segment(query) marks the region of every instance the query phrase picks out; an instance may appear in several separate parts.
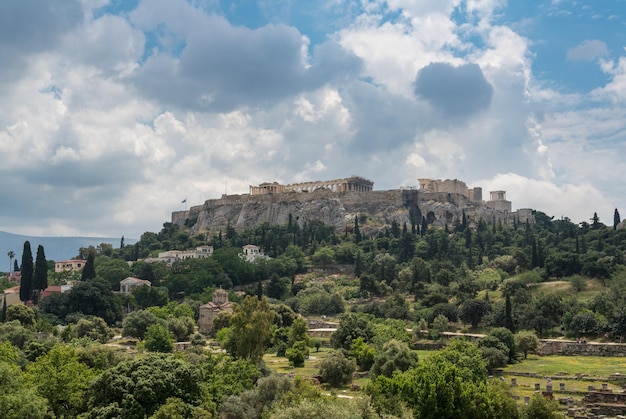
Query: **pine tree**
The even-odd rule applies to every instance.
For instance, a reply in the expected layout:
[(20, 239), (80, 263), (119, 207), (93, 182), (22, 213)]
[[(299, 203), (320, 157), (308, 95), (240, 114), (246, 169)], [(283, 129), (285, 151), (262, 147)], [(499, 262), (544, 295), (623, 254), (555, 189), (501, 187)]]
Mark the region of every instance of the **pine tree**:
[(36, 293), (36, 303), (38, 303), (42, 291), (48, 287), (48, 269), (43, 246), (39, 245), (37, 250), (37, 254), (36, 256), (32, 288)]
[(84, 281), (96, 278), (95, 263), (95, 251), (89, 251), (85, 265), (83, 268), (81, 276), (81, 281)]
[(618, 225), (621, 221), (620, 215), (617, 208), (615, 208), (614, 215), (613, 231), (614, 230), (616, 230)]
[(32, 253), (30, 243), (29, 241), (25, 241), (22, 255), (21, 272), (20, 295), (20, 299), (22, 302), (26, 302), (31, 299), (32, 295), (33, 276), (34, 270)]

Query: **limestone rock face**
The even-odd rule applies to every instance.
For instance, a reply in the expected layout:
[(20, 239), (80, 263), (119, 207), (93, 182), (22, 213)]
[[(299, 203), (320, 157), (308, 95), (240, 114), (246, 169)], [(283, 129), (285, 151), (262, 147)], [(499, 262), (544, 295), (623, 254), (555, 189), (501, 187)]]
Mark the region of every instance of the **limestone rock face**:
[(361, 232), (373, 234), (390, 226), (395, 220), (401, 227), (405, 222), (410, 228), (412, 219), (419, 226), (424, 216), (431, 225), (439, 227), (450, 226), (460, 223), (464, 212), (471, 223), (477, 223), (480, 218), (490, 223), (494, 221), (512, 225), (514, 218), (523, 223), (527, 220), (535, 222), (530, 210), (521, 210), (509, 213), (489, 208), (480, 203), (469, 202), (465, 196), (459, 194), (441, 193), (432, 193), (415, 190), (398, 190), (359, 192), (332, 192), (328, 190), (317, 190), (313, 192), (293, 192), (259, 195), (228, 195), (218, 199), (208, 200), (202, 205), (192, 207), (187, 211), (172, 212), (172, 223), (189, 226), (193, 235), (202, 232), (216, 233), (224, 230), (228, 223), (237, 230), (248, 229), (259, 224), (284, 225), (288, 223), (289, 217), (301, 226), (308, 222), (317, 220), (329, 225), (333, 225), (339, 230), (349, 229), (353, 227), (355, 217), (362, 215), (368, 218), (366, 223), (360, 223)]

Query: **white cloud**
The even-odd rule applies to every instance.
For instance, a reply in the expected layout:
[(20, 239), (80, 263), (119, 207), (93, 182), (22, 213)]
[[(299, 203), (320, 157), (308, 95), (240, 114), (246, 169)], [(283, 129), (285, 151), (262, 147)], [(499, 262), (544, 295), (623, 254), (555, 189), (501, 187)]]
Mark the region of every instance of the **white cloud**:
[[(596, 210), (604, 220), (626, 192), (614, 175), (626, 171), (624, 133), (626, 129), (626, 58), (612, 59), (592, 51), (610, 81), (589, 94), (564, 94), (541, 84), (532, 72), (531, 41), (497, 17), (507, 9), (501, 0), (371, 1), (358, 8), (342, 2), (323, 3), (324, 10), (349, 10), (350, 21), (338, 18), (326, 27), (343, 24), (337, 31), (319, 36), (280, 22), (249, 28), (206, 10), (216, 5), (180, 0), (146, 0), (127, 15), (94, 14), (103, 3), (70, 3), (61, 20), (68, 25), (45, 23), (46, 42), (25, 36), (15, 62), (0, 71), (0, 170), (6, 180), (0, 188), (3, 200), (0, 229), (41, 234), (86, 234), (137, 237), (145, 230), (158, 230), (185, 197), (191, 206), (227, 193), (247, 193), (249, 185), (274, 180), (285, 182), (337, 178), (358, 174), (374, 180), (377, 190), (417, 184), (417, 177), (458, 178), (485, 188), (505, 189), (514, 206), (534, 207), (549, 214), (583, 220)], [(433, 63), (452, 68), (479, 68), (492, 90), (489, 103), (461, 118), (449, 118), (429, 100), (414, 95), (417, 73)], [(0, 54), (14, 47), (0, 31)]]
[(570, 61), (593, 61), (605, 57), (609, 55), (607, 44), (605, 42), (598, 40), (586, 40), (576, 46), (567, 50), (567, 59)]

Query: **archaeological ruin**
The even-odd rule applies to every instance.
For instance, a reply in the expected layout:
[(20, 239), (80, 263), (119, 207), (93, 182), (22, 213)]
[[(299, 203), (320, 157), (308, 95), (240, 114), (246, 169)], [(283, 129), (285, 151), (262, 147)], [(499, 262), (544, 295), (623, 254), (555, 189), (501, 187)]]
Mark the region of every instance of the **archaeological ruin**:
[(258, 186), (250, 185), (250, 195), (257, 195), (273, 193), (294, 192), (312, 192), (321, 189), (327, 189), (333, 192), (346, 192), (350, 191), (359, 192), (368, 192), (373, 190), (373, 182), (367, 179), (357, 176), (352, 177), (327, 181), (315, 181), (298, 183), (283, 185), (276, 182), (269, 183), (269, 182), (262, 183)]
[(532, 209), (519, 209), (513, 212), (511, 202), (506, 199), (506, 190), (490, 191), (489, 200), (484, 202), (482, 188), (478, 187), (469, 188), (463, 181), (419, 178), (419, 187), (409, 187), (387, 190), (374, 190), (372, 181), (357, 175), (340, 179), (283, 184), (276, 182), (268, 182), (250, 186), (247, 194), (225, 194), (220, 198), (206, 200), (202, 205), (192, 206), (189, 210), (172, 212), (172, 223), (190, 227), (192, 233), (222, 231), (227, 224), (240, 231), (262, 223), (281, 225), (292, 219), (302, 226), (308, 220), (317, 220), (343, 230), (354, 224), (354, 218), (361, 215), (366, 216), (371, 222), (361, 227), (362, 231), (370, 228), (373, 235), (393, 223), (403, 224), (420, 223), (424, 217), (429, 225), (441, 228), (459, 223), (465, 214), (471, 224), (476, 224), (480, 220), (512, 226), (516, 222), (534, 222)]

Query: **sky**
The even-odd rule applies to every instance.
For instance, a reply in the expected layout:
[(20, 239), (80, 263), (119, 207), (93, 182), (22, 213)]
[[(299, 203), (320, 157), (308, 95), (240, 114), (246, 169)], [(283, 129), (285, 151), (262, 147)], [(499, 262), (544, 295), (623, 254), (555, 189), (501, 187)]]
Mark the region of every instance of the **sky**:
[(612, 225), (615, 207), (626, 215), (626, 0), (386, 0), (3, 0), (0, 11), (0, 231), (41, 236), (97, 236), (138, 238), (144, 231), (158, 231), (174, 212), (227, 194), (247, 193), (250, 185), (336, 179), (356, 175), (371, 179), (376, 190), (418, 186), (418, 178), (459, 179), (484, 191), (505, 190), (513, 208), (533, 208), (556, 218), (567, 217), (576, 223), (589, 220), (595, 211), (605, 224)]

